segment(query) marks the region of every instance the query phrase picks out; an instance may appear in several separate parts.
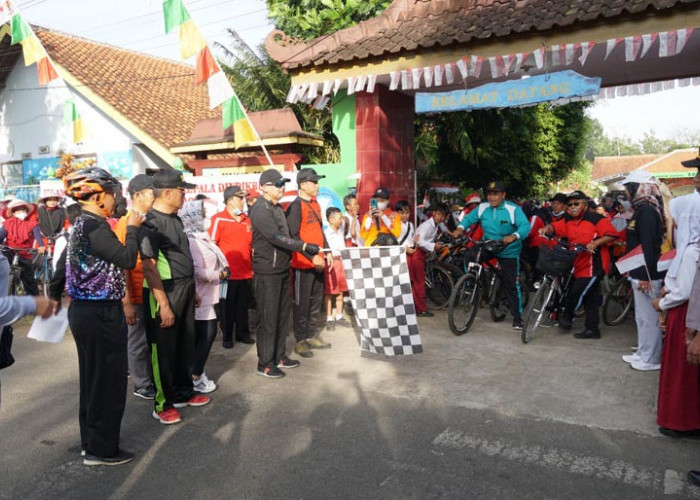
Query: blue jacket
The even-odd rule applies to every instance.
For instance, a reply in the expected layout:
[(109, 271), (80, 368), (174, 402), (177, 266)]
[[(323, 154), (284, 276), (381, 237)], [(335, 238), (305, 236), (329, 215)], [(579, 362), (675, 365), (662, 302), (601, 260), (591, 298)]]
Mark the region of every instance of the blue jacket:
[(465, 229), (479, 221), (484, 231), (484, 240), (500, 240), (509, 235), (513, 235), (519, 238), (499, 253), (497, 257), (508, 258), (519, 258), (522, 248), (522, 243), (529, 235), (531, 226), (522, 209), (513, 202), (505, 201), (496, 208), (492, 208), (488, 202), (482, 203), (462, 219), (459, 225)]

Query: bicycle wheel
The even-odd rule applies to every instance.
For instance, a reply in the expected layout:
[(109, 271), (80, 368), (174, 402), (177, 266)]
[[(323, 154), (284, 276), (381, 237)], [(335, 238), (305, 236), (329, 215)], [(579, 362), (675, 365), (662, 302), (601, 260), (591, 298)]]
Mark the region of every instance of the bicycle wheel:
[(632, 309), (633, 305), (633, 295), (630, 282), (626, 280), (619, 283), (616, 287), (612, 289), (610, 293), (605, 295), (602, 308), (602, 314), (604, 323), (609, 326), (617, 326), (625, 320)]
[(19, 271), (11, 271), (10, 278), (8, 286), (8, 295), (22, 296), (27, 294), (26, 293), (24, 286), (21, 280)]
[(474, 321), (478, 312), (481, 300), (482, 288), (477, 282), (476, 277), (473, 273), (468, 273), (460, 278), (454, 287), (453, 292), (449, 300), (448, 315), (448, 324), (453, 334), (459, 336), (467, 333)]
[(554, 291), (552, 278), (545, 277), (526, 310), (524, 320), (524, 325), (521, 334), (521, 339), (523, 343), (528, 343), (533, 339), (537, 329), (548, 312), (547, 308), (552, 298)]
[(449, 271), (438, 265), (434, 265), (430, 271), (430, 276), (426, 275), (426, 297), (430, 302), (433, 309), (442, 309), (447, 307), (451, 296), (454, 283)]

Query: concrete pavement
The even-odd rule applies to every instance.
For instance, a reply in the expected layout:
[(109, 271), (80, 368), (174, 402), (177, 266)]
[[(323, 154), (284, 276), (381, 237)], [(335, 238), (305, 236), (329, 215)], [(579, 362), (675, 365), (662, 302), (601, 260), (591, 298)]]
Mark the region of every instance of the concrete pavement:
[(77, 358), (71, 336), (58, 345), (39, 344), (22, 336), (28, 322), (17, 328), (14, 351), (17, 363), (2, 373), (2, 405), (0, 411), (0, 498), (282, 498), (286, 499), (369, 498), (700, 498), (700, 490), (685, 483), (684, 474), (688, 468), (700, 468), (700, 441), (667, 439), (656, 432), (655, 411), (658, 372), (637, 373), (619, 359), (636, 341), (633, 322), (603, 330), (603, 339), (582, 341), (553, 329), (541, 330), (531, 344), (523, 345), (508, 322), (493, 324), (484, 309), (471, 332), (459, 338), (449, 333), (444, 312), (419, 320), (425, 353), (396, 359), (359, 354), (355, 331), (343, 328), (325, 335), (334, 348), (316, 354), (280, 381), (257, 377), (255, 347), (239, 344), (232, 350), (222, 349), (218, 338), (205, 371), (220, 385), (208, 407), (183, 409), (183, 424), (165, 427), (151, 417), (151, 403), (129, 395), (122, 430), (122, 447), (136, 453), (135, 462), (121, 467), (87, 468), (79, 460)]

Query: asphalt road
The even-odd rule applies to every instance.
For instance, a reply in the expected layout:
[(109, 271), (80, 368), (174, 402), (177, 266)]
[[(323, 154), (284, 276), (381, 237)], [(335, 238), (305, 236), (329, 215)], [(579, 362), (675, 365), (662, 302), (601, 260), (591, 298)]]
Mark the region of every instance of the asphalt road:
[(684, 482), (687, 469), (700, 467), (700, 440), (672, 440), (656, 433), (655, 407), (658, 372), (638, 373), (619, 360), (636, 341), (631, 321), (615, 329), (604, 329), (601, 341), (578, 341), (553, 329), (543, 331), (530, 345), (523, 345), (507, 323), (492, 324), (483, 310), (472, 332), (458, 339), (448, 331), (444, 314), (420, 320), (425, 353), (396, 359), (360, 354), (354, 330), (342, 328), (326, 335), (334, 348), (319, 352), (279, 381), (256, 376), (255, 346), (238, 345), (232, 350), (223, 350), (218, 339), (205, 371), (220, 385), (210, 406), (184, 409), (182, 424), (164, 427), (151, 417), (151, 403), (129, 395), (122, 430), (122, 447), (137, 454), (133, 463), (117, 467), (84, 467), (79, 457), (77, 359), (71, 335), (58, 345), (40, 344), (25, 338), (26, 322), (17, 329), (14, 350), (17, 363), (2, 373), (2, 405), (0, 409), (0, 499), (86, 498), (383, 499), (483, 498), (488, 499), (619, 499), (700, 498), (700, 490)]

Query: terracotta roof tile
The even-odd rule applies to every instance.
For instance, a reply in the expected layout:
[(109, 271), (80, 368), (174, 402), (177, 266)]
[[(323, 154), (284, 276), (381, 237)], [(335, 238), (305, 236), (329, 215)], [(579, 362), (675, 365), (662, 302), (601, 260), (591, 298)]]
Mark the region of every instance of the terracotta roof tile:
[[(268, 53), (286, 69), (291, 69), (364, 59), (370, 55), (374, 56), (456, 43), (467, 43), (473, 40), (504, 37), (533, 30), (544, 31), (556, 26), (565, 27), (599, 18), (611, 18), (627, 14), (638, 14), (647, 10), (658, 11), (680, 7), (684, 4), (697, 3), (699, 0), (458, 0), (396, 0), (378, 17), (326, 36), (306, 41), (292, 40), (279, 31), (274, 31), (268, 35), (266, 42)], [(368, 42), (372, 47), (371, 51), (361, 50)]]
[(34, 27), (37, 35), (53, 60), (125, 117), (158, 142), (168, 148), (189, 138), (196, 122), (208, 118), (214, 118), (220, 116), (220, 109), (210, 110), (206, 85), (194, 85), (194, 70), (191, 66), (114, 47), (42, 28)]
[(592, 175), (593, 180), (600, 180), (611, 176), (629, 173), (633, 170), (641, 167), (662, 156), (657, 154), (651, 154), (649, 155), (611, 156), (597, 157), (594, 160)]

